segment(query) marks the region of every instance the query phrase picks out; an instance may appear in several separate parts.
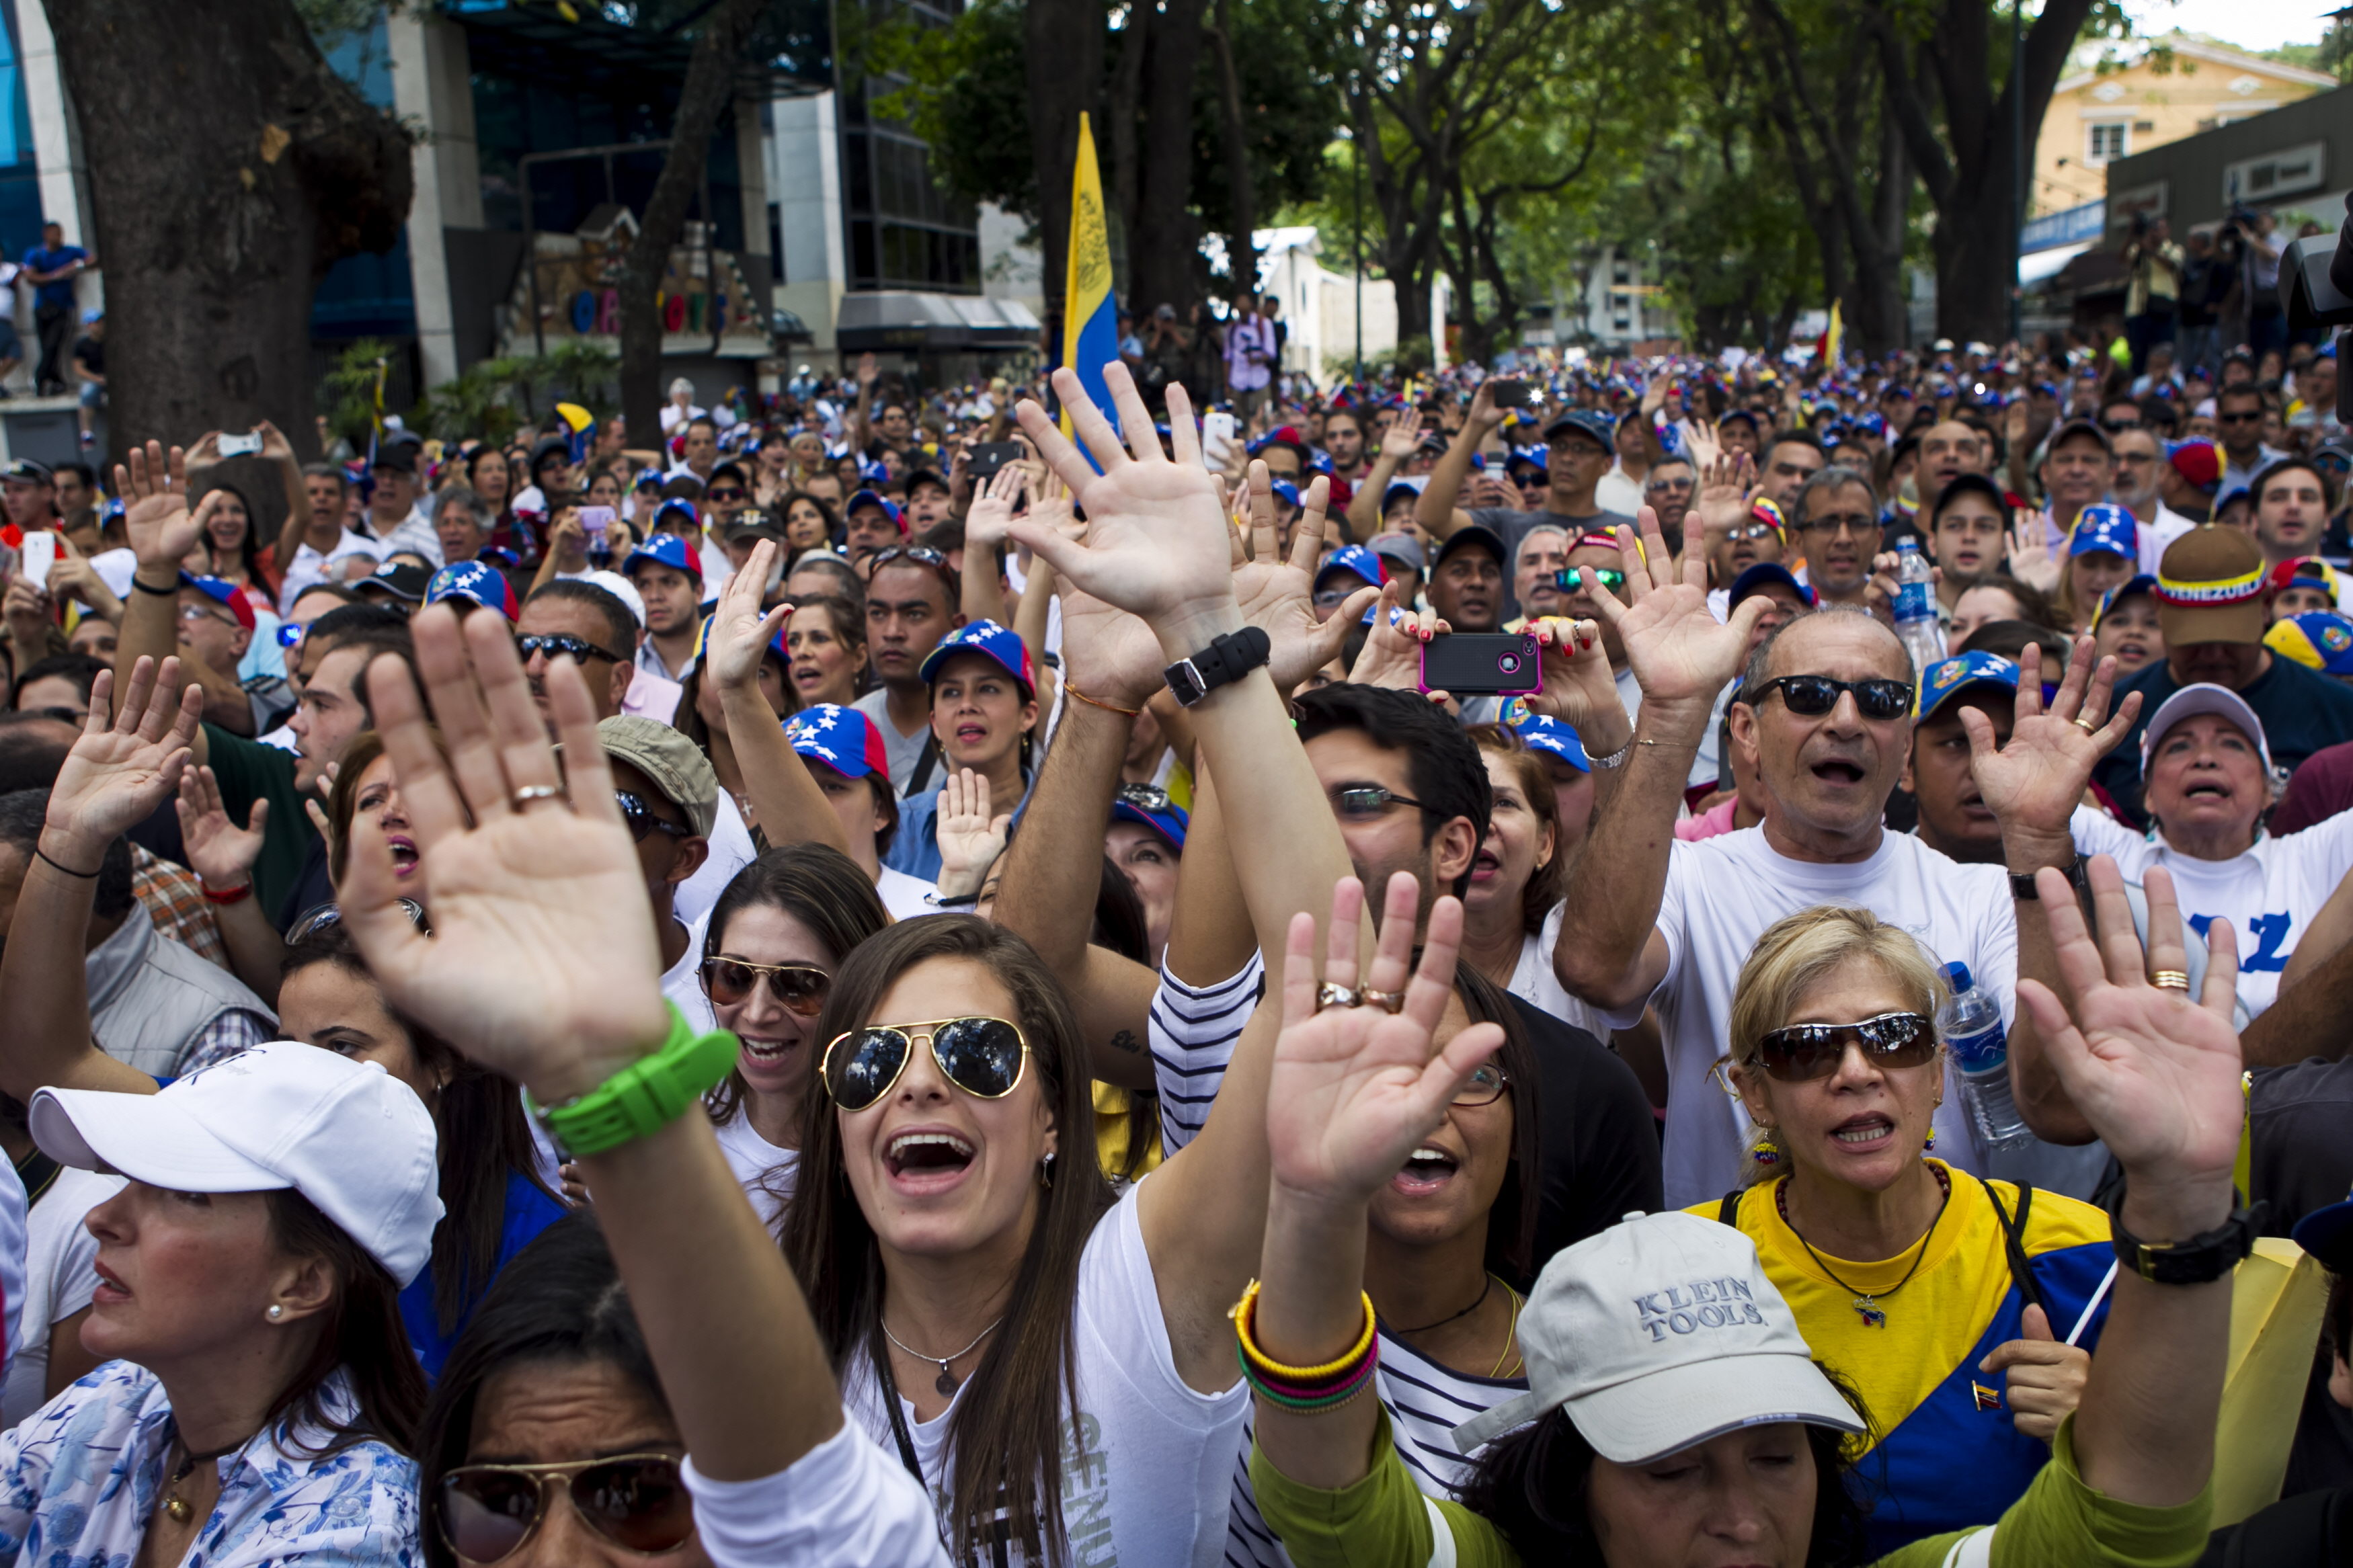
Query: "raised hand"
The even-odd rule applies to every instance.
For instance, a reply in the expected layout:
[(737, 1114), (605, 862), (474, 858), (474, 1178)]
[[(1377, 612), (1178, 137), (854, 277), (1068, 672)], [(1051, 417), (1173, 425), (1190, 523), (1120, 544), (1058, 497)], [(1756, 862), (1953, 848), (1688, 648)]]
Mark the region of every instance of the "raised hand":
[(1054, 387), (1087, 450), (1082, 454), (1034, 401), (1023, 400), (1017, 412), (1023, 428), (1071, 489), (1087, 519), (1084, 541), (1073, 540), (1034, 519), (1016, 520), (1008, 531), (1080, 588), (1147, 620), (1173, 658), (1184, 657), (1240, 624), (1229, 573), (1230, 551), (1212, 476), (1201, 466), (1194, 412), (1182, 386), (1172, 383), (1167, 393), (1174, 458), (1163, 453), (1150, 416), (1124, 364), (1113, 361), (1103, 372), (1128, 437), (1124, 447), (1067, 366), (1054, 372)]
[(722, 689), (748, 688), (756, 683), (763, 657), (795, 606), (786, 602), (764, 613), (760, 599), (778, 547), (772, 540), (756, 542), (744, 567), (732, 574), (721, 595), (713, 615), (704, 655), (704, 667)]
[(1685, 436), (1687, 453), (1694, 468), (1695, 473), (1704, 480), (1723, 453), (1718, 422), (1694, 418), (1689, 422)]
[[(42, 650), (45, 656), (48, 634), (55, 623), (51, 593), (35, 585), (30, 578), (20, 574), (10, 580), (0, 598), (0, 618), (5, 620), (10, 638), (21, 647)], [(53, 564), (51, 575), (53, 581), (57, 573)]]
[(2062, 567), (2052, 552), (2044, 530), (2037, 520), (2022, 531), (2015, 528), (2005, 531), (2005, 547), (2011, 575), (2047, 595), (2056, 591)]
[(268, 798), (257, 795), (252, 801), (248, 826), (239, 828), (228, 816), (212, 768), (188, 767), (182, 772), (175, 805), (190, 868), (209, 891), (224, 891), (248, 885), (262, 848), (269, 809)]
[(1393, 463), (1401, 463), (1412, 458), (1419, 449), (1423, 433), (1416, 425), (1403, 418), (1393, 421), (1384, 432), (1379, 444), (1378, 455), (1391, 459)]
[[(1061, 588), (1064, 668), (1071, 685), (1090, 698), (1116, 708), (1139, 709), (1163, 686), (1166, 659), (1157, 638), (1141, 619), (1064, 584)], [(1033, 580), (1032, 592), (1054, 592), (1050, 569), (1042, 581)]]
[(259, 455), (266, 459), (287, 463), (296, 462), (297, 457), (289, 439), (275, 425), (265, 419), (254, 427), (254, 433), (261, 437), (262, 442)]
[(188, 759), (204, 704), (202, 688), (194, 685), (179, 689), (179, 659), (165, 658), (159, 672), (153, 660), (142, 656), (135, 662), (125, 696), (111, 720), (107, 718), (114, 672), (101, 669), (93, 686), (89, 721), (64, 763), (50, 793), (45, 825), (77, 856), (72, 869), (90, 868), (116, 837), (150, 816), (175, 789)]
[(390, 1002), (488, 1067), (522, 1081), (543, 1104), (586, 1092), (661, 1043), (670, 1026), (659, 987), (660, 958), (642, 868), (618, 808), (586, 686), (568, 656), (554, 660), (543, 684), (564, 749), (561, 771), (504, 621), (479, 616), (464, 627), (445, 606), (433, 605), (412, 620), (417, 658), (448, 755), (435, 746), (423, 701), (401, 660), (380, 660), (368, 670), (373, 704), (434, 896), (434, 936), (422, 935), (401, 907), (388, 845), (377, 835), (354, 836), (340, 900), (345, 922)]
[(997, 471), (974, 499), (965, 517), (967, 548), (989, 548), (1004, 542), (1027, 477), (1019, 468), (1008, 464)]
[(1646, 701), (1711, 709), (1716, 696), (1737, 673), (1754, 626), (1767, 607), (1760, 595), (1736, 607), (1729, 621), (1719, 624), (1708, 605), (1704, 552), (1687, 552), (1679, 582), (1653, 510), (1646, 506), (1638, 513), (1644, 537), (1638, 547), (1632, 529), (1616, 530), (1629, 602), (1623, 605), (1586, 569), (1580, 569), (1582, 580), (1602, 620), (1614, 626)]
[(166, 451), (158, 441), (151, 440), (142, 447), (133, 446), (127, 455), (127, 464), (115, 466), (116, 494), (127, 500), (125, 529), (141, 568), (177, 573), (185, 557), (195, 547), (201, 536), (196, 521), (190, 515), (186, 495), (186, 456), (179, 447)]
[(1608, 757), (1621, 748), (1632, 731), (1596, 621), (1547, 616), (1531, 626), (1543, 651), (1541, 661), (1543, 689), (1527, 700), (1530, 710), (1574, 728), (1590, 753)]
[(2120, 873), (2111, 858), (2094, 857), (2087, 870), (2101, 935), (2095, 943), (2063, 873), (2048, 868), (2037, 872), (2037, 884), (2071, 1005), (2036, 980), (2021, 979), (2017, 992), (2072, 1102), (2126, 1169), (2134, 1205), (2145, 1214), (2175, 1214), (2190, 1228), (2171, 1236), (2139, 1232), (2150, 1240), (2180, 1240), (2216, 1221), (2215, 1203), (2227, 1211), (2243, 1113), (2242, 1047), (2232, 1026), (2237, 973), (2234, 927), (2223, 919), (2210, 923), (2203, 996), (2151, 984), (2150, 974), (2187, 973), (2183, 927), (2169, 872), (2151, 867), (2144, 879), (2150, 938), (2145, 961)]
[(934, 826), (943, 864), (937, 881), (942, 895), (959, 898), (977, 892), (988, 871), (1006, 846), (1011, 820), (1010, 813), (992, 815), (989, 781), (967, 768), (950, 773), (944, 784)]
[(2070, 834), (2069, 821), (2096, 763), (2130, 731), (2140, 710), (2141, 694), (2130, 692), (2111, 716), (2108, 710), (2117, 673), (2114, 657), (2094, 660), (2094, 640), (2089, 635), (2077, 639), (2063, 678), (2046, 711), (2042, 696), (2041, 651), (2031, 642), (2023, 650), (2010, 741), (1997, 748), (1990, 721), (1975, 709), (1962, 709), (1962, 721), (1971, 747), (1973, 777), (1988, 807), (1994, 812), (2005, 833), (2054, 837)]
[[(1398, 605), (1399, 585), (1392, 582), (1380, 587), (1374, 619), (1347, 680), (1353, 684), (1403, 690), (1419, 690), (1420, 658), (1423, 648), (1435, 637), (1452, 630), (1433, 610), (1406, 611)], [(1333, 622), (1347, 624), (1345, 606), (1332, 617)], [(1444, 693), (1431, 693), (1433, 700), (1443, 699)]]
[(1411, 962), (1418, 887), (1411, 875), (1400, 872), (1390, 879), (1376, 954), (1361, 983), (1366, 991), (1403, 997), (1396, 1013), (1376, 1005), (1317, 1008), (1320, 981), (1352, 989), (1358, 987), (1357, 928), (1364, 914), (1364, 889), (1355, 878), (1342, 879), (1334, 889), (1322, 974), (1317, 974), (1313, 914), (1295, 913), (1288, 930), (1282, 994), (1282, 1019), (1268, 1091), (1268, 1134), (1274, 1183), (1291, 1194), (1323, 1202), (1364, 1203), (1393, 1179), (1418, 1145), (1440, 1124), (1456, 1091), (1504, 1041), (1499, 1025), (1474, 1024), (1438, 1048), (1432, 1042), (1451, 992), (1462, 925), (1462, 905), (1450, 895), (1433, 905), (1419, 970)]
[(1306, 487), (1293, 532), (1289, 560), (1280, 559), (1270, 472), (1262, 460), (1250, 462), (1246, 489), (1251, 522), (1250, 559), (1233, 566), (1232, 589), (1245, 620), (1267, 632), (1271, 644), (1270, 670), (1278, 690), (1288, 694), (1339, 655), (1349, 628), (1356, 626), (1377, 592), (1368, 585), (1349, 597), (1333, 616), (1319, 623), (1314, 615), (1314, 574), (1324, 543), (1330, 480), (1320, 474)]
[(1745, 451), (1720, 455), (1700, 472), (1701, 486), (1693, 503), (1706, 531), (1725, 529), (1746, 519), (1751, 504), (1750, 489), (1754, 482), (1754, 462)]

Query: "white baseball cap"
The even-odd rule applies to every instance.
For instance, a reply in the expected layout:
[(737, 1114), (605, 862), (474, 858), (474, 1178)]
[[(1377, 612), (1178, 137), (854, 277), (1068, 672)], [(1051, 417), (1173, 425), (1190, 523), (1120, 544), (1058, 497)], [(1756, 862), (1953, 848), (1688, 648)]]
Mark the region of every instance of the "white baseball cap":
[(1688, 1214), (1637, 1215), (1557, 1254), (1544, 1269), (1521, 1315), (1517, 1331), (1528, 1373), (1530, 1391), (1454, 1428), (1455, 1445), (1466, 1454), (1503, 1433), (1561, 1407), (1596, 1452), (1616, 1464), (1639, 1465), (1743, 1427), (1792, 1420), (1861, 1434), (1865, 1424), (1818, 1367), (1788, 1307), (1766, 1276), (1752, 1241), (1736, 1227)]
[(153, 1096), (99, 1090), (43, 1089), (29, 1106), (31, 1134), (42, 1151), (67, 1166), (120, 1174), (151, 1185), (181, 1192), (229, 1193), (294, 1189), (314, 1205), (406, 1288), (425, 1266), (443, 1208), (438, 1194), (438, 1135), (430, 1114), (412, 1089), (375, 1064), (354, 1062), (329, 1049), (281, 1040), (259, 1045), (171, 1083)]
[(2217, 683), (2201, 682), (2181, 687), (2164, 700), (2150, 718), (2141, 735), (2141, 769), (2145, 777), (2156, 747), (2172, 728), (2193, 717), (2210, 714), (2226, 719), (2240, 729), (2257, 746), (2266, 777), (2272, 773), (2272, 763), (2263, 725), (2250, 705), (2237, 693)]

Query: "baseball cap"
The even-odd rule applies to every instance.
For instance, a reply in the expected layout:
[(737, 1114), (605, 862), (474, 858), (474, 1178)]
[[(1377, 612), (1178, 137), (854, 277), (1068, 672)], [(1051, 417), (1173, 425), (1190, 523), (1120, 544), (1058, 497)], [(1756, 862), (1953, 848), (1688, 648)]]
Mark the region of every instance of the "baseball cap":
[(1168, 798), (1166, 792), (1151, 785), (1124, 784), (1113, 806), (1112, 820), (1136, 823), (1158, 834), (1181, 854), (1184, 848), (1189, 823), (1189, 813)]
[(708, 837), (716, 820), (719, 784), (711, 763), (691, 741), (675, 728), (640, 716), (622, 714), (599, 721), (596, 735), (609, 758), (629, 763), (685, 815), (694, 834)]
[(649, 468), (638, 471), (631, 482), (632, 490), (650, 489), (658, 490), (665, 484), (668, 477), (664, 469), (655, 468)]
[(1377, 587), (1386, 581), (1386, 573), (1380, 559), (1372, 550), (1363, 545), (1350, 544), (1330, 552), (1317, 569), (1314, 578), (1315, 587), (1321, 588), (1328, 577), (1337, 574), (1350, 574)]
[(1731, 585), (1726, 612), (1741, 604), (1746, 598), (1777, 584), (1787, 587), (1804, 604), (1810, 606), (1816, 604), (1817, 597), (1810, 586), (1800, 583), (1788, 568), (1774, 563), (1756, 563), (1741, 572)]
[(866, 714), (853, 708), (820, 703), (801, 710), (785, 721), (786, 734), (797, 753), (823, 763), (848, 777), (879, 776), (889, 782), (888, 752), (880, 731)]
[(37, 1145), (63, 1165), (121, 1174), (151, 1185), (181, 1192), (227, 1193), (294, 1190), (312, 1204), (406, 1287), (424, 1268), (443, 1208), (438, 1191), (438, 1134), (430, 1114), (411, 1089), (374, 1063), (361, 1063), (329, 1050), (289, 1040), (257, 1045), (174, 1080), (153, 1095), (45, 1088), (30, 1102), (30, 1128)]
[[(2291, 1233), (2292, 1239), (2334, 1274), (2353, 1274), (2353, 1198), (2311, 1211), (2296, 1223)], [(2349, 1353), (2342, 1346), (2338, 1353)]]
[(1539, 471), (1548, 473), (1548, 447), (1543, 446), (1529, 445), (1512, 447), (1505, 459), (1504, 466), (1507, 474), (1519, 466), (1531, 466)]
[(1381, 504), (1384, 511), (1403, 494), (1419, 498), (1426, 489), (1428, 476), (1407, 476), (1392, 479), (1383, 492)]
[(2220, 454), (2214, 443), (2200, 437), (2167, 444), (2167, 460), (2184, 479), (2194, 487), (2211, 492), (2220, 480), (2223, 468)]
[(2072, 556), (2104, 551), (2116, 554), (2130, 562), (2137, 560), (2137, 522), (2131, 513), (2122, 507), (2105, 502), (2083, 507), (2069, 535), (2068, 554)]
[(2193, 528), (2167, 548), (2160, 563), (2156, 591), (2162, 630), (2169, 649), (2204, 643), (2258, 644), (2266, 629), (2265, 583), (2262, 555), (2253, 540), (2241, 531), (2209, 524)]
[(411, 563), (387, 561), (378, 565), (375, 572), (356, 581), (353, 585), (354, 592), (364, 593), (373, 588), (412, 605), (421, 602), (433, 574), (426, 568)]
[(1917, 717), (1924, 721), (1931, 717), (1959, 692), (1975, 686), (2000, 686), (2015, 697), (2021, 679), (2021, 668), (2013, 660), (1978, 649), (1931, 663), (1923, 673), (1920, 686)]
[(629, 611), (640, 630), (645, 626), (645, 610), (643, 598), (630, 582), (618, 573), (608, 569), (596, 569), (582, 574), (578, 580), (590, 583), (614, 595)]
[(928, 683), (934, 679), (940, 666), (955, 654), (967, 652), (982, 654), (996, 662), (1019, 681), (1027, 693), (1035, 694), (1035, 681), (1028, 648), (1018, 634), (992, 620), (971, 621), (949, 634), (925, 658), (919, 669), (919, 678)]
[(2334, 596), (2339, 593), (2340, 582), (2337, 573), (2319, 556), (2299, 556), (2282, 561), (2273, 565), (2266, 575), (2266, 586), (2273, 594), (2299, 584), (2325, 587)]
[(2091, 630), (2096, 631), (2102, 618), (2116, 605), (2135, 595), (2154, 593), (2158, 579), (2147, 574), (2138, 574), (2119, 585), (2107, 591), (2102, 597), (2091, 618)]
[(511, 622), (518, 617), (519, 608), (512, 587), (505, 574), (480, 560), (447, 564), (431, 575), (423, 598), (427, 605), (452, 599), (463, 599), (501, 613)]
[(1301, 492), (1298, 486), (1286, 479), (1276, 478), (1270, 482), (1270, 493), (1295, 508), (1301, 505)]
[(28, 480), (38, 483), (48, 484), (54, 482), (53, 471), (47, 466), (29, 458), (19, 458), (12, 460), (0, 469), (0, 480), (9, 479)]
[(1398, 563), (1418, 573), (1424, 569), (1426, 558), (1420, 542), (1410, 534), (1399, 531), (1375, 535), (1368, 547), (1385, 563)]
[(1745, 1426), (1792, 1420), (1858, 1435), (1865, 1425), (1815, 1363), (1792, 1312), (1764, 1270), (1752, 1241), (1737, 1228), (1691, 1214), (1636, 1215), (1558, 1253), (1545, 1268), (1521, 1312), (1519, 1332), (1530, 1387), (1526, 1392), (1454, 1428), (1455, 1446), (1465, 1454), (1510, 1429), (1561, 1409), (1595, 1451), (1617, 1465), (1642, 1464)]
[(657, 509), (649, 525), (652, 536), (672, 532), (668, 521), (676, 517), (689, 531), (699, 531), (702, 525), (702, 514), (692, 500), (680, 497), (674, 497), (663, 501)]
[(861, 489), (849, 497), (843, 509), (843, 518), (851, 517), (861, 506), (875, 506), (881, 509), (902, 535), (906, 533), (907, 529), (902, 510), (896, 503), (872, 489)]
[(1431, 563), (1433, 569), (1462, 548), (1476, 547), (1486, 549), (1507, 572), (1512, 559), (1512, 552), (1499, 534), (1482, 525), (1473, 523), (1462, 526), (1439, 544)]
[(624, 562), (622, 572), (626, 577), (642, 565), (661, 565), (680, 572), (700, 582), (702, 574), (699, 553), (689, 547), (686, 541), (674, 534), (655, 533), (633, 549)]
[(1615, 456), (1614, 421), (1604, 415), (1586, 410), (1571, 409), (1557, 416), (1545, 426), (1542, 434), (1547, 447), (1559, 435), (1573, 430), (1585, 435), (1598, 443), (1605, 455)]
[(1554, 756), (1586, 773), (1591, 773), (1590, 760), (1576, 731), (1571, 726), (1549, 717), (1530, 712), (1515, 726), (1519, 738), (1530, 750)]
[(2353, 676), (2353, 618), (2332, 609), (2306, 613), (2275, 621), (2265, 634), (2264, 646), (2290, 659), (2330, 676)]
[(2193, 717), (2210, 713), (2229, 720), (2256, 743), (2266, 776), (2270, 774), (2272, 765), (2263, 725), (2250, 705), (2237, 693), (2215, 683), (2200, 682), (2180, 688), (2159, 705), (2142, 732), (2140, 744), (2142, 773), (2146, 777), (2155, 750), (2171, 728)]
[(2109, 434), (2094, 419), (2079, 416), (2063, 421), (2051, 434), (2043, 447), (2045, 453), (2053, 452), (2063, 440), (2074, 436), (2083, 436), (2096, 441), (2105, 453), (2113, 449)]
[(193, 588), (230, 610), (242, 628), (251, 630), (256, 626), (257, 618), (247, 595), (235, 584), (218, 577), (195, 575), (183, 571), (178, 581), (182, 588)]

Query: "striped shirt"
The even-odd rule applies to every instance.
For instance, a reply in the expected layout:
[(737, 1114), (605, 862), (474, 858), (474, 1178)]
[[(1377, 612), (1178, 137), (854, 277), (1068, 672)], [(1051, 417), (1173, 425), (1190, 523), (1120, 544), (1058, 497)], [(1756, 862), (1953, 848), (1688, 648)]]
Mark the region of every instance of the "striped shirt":
[(1172, 1157), (1201, 1131), (1240, 1037), (1265, 990), (1263, 956), (1254, 952), (1242, 971), (1208, 987), (1193, 987), (1165, 969), (1150, 1009), (1147, 1034), (1160, 1100), (1164, 1152)]
[[(1475, 1459), (1457, 1451), (1451, 1428), (1526, 1391), (1525, 1379), (1492, 1379), (1458, 1373), (1422, 1355), (1385, 1329), (1381, 1334), (1376, 1381), (1377, 1396), (1388, 1415), (1391, 1441), (1417, 1487), (1427, 1496), (1451, 1500), (1474, 1467)], [(1259, 1513), (1248, 1470), (1254, 1426), (1254, 1408), (1235, 1462), (1225, 1562), (1233, 1568), (1290, 1568), (1291, 1560)]]

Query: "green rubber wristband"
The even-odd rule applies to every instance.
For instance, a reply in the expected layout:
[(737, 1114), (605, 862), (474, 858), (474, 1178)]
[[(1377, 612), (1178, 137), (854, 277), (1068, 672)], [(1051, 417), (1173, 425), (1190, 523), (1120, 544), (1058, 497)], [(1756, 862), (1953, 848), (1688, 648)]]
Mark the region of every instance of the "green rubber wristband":
[(696, 1036), (675, 1005), (667, 1004), (672, 1026), (659, 1049), (624, 1068), (590, 1091), (556, 1106), (541, 1107), (525, 1100), (534, 1116), (568, 1158), (596, 1155), (649, 1135), (670, 1124), (724, 1079), (737, 1063), (740, 1043), (732, 1032), (721, 1030)]

